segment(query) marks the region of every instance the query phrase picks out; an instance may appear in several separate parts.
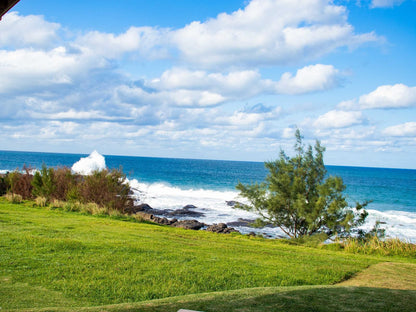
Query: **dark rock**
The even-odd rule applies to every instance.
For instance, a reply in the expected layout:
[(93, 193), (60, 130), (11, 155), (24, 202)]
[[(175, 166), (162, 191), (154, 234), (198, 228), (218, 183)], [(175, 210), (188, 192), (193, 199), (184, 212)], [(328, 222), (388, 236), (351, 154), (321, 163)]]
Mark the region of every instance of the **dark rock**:
[(187, 205), (182, 208), (184, 209), (193, 209), (197, 208), (197, 207), (191, 204), (189, 205)]
[(175, 227), (194, 230), (200, 230), (203, 226), (204, 228), (205, 224), (200, 222), (196, 220), (180, 220), (182, 221), (178, 221), (172, 224), (171, 225)]
[[(187, 206), (191, 206), (193, 205), (188, 205), (181, 209), (178, 209), (168, 213), (167, 215), (170, 216), (178, 216), (197, 217), (202, 217), (206, 214), (200, 212), (189, 210), (192, 209)], [(196, 208), (197, 207), (193, 206), (194, 207)]]
[(138, 205), (133, 205), (127, 208), (125, 212), (129, 213), (130, 214), (136, 214), (138, 212), (154, 210), (147, 204), (140, 204)]
[(226, 224), (229, 226), (244, 226), (251, 227), (251, 225), (255, 220), (239, 218), (238, 217), (237, 221), (229, 222)]
[(237, 205), (241, 205), (241, 203), (237, 201), (232, 200), (230, 201), (226, 201), (226, 203), (228, 206), (235, 207)]
[(208, 226), (206, 230), (211, 232), (227, 234), (228, 233), (235, 232), (239, 232), (233, 228), (229, 228), (226, 224), (222, 223), (218, 223), (220, 224), (215, 224)]
[(136, 205), (135, 204), (134, 209), (137, 211), (149, 211), (154, 209), (149, 205), (145, 203), (142, 204)]
[(143, 220), (152, 222), (163, 225), (171, 225), (171, 224), (176, 222), (178, 220), (174, 219), (170, 220), (164, 217), (158, 217), (152, 214), (144, 212), (139, 212), (135, 214), (139, 216), (140, 216)]
[(173, 210), (167, 209), (153, 209), (151, 212), (156, 215), (161, 216), (170, 216), (170, 215), (172, 211)]

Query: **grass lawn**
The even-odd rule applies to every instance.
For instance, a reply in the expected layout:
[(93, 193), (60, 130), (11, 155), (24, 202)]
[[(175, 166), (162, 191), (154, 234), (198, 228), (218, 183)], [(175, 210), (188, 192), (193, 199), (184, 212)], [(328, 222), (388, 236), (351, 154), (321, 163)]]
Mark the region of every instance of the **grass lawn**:
[[(0, 311), (15, 309), (21, 311), (31, 309), (36, 311), (51, 307), (63, 310), (114, 311), (176, 311), (180, 308), (213, 311), (381, 311), (380, 304), (394, 311), (413, 311), (413, 303), (416, 298), (415, 288), (413, 283), (416, 273), (413, 266), (415, 259), (385, 258), (350, 254), (342, 252), (287, 245), (277, 240), (269, 240), (236, 235), (225, 235), (173, 228), (106, 217), (92, 216), (34, 207), (29, 204), (11, 204), (0, 198)], [(388, 289), (378, 288), (377, 283), (331, 286), (352, 276), (356, 279), (369, 280), (357, 274), (370, 266), (377, 269), (374, 274), (404, 277), (398, 284), (404, 283), (405, 276), (409, 276), (407, 289)], [(404, 262), (395, 266), (383, 267), (384, 273), (380, 273), (380, 264), (387, 261)], [(353, 303), (353, 309), (348, 309), (348, 302)]]

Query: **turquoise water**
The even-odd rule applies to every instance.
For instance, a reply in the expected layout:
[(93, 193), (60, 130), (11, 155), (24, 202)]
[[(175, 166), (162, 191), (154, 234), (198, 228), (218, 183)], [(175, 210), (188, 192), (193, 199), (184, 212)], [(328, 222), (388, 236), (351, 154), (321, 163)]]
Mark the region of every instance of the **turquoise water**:
[[(221, 191), (230, 191), (235, 190), (235, 186), (238, 182), (249, 183), (263, 180), (267, 173), (263, 163), (254, 162), (208, 160), (180, 159), (119, 156), (109, 156), (105, 156), (106, 163), (109, 168), (122, 168), (129, 178), (133, 178), (144, 183), (163, 183), (183, 189), (203, 189)], [(341, 176), (347, 186), (346, 194), (351, 202), (367, 200), (372, 200), (371, 208), (382, 211), (393, 210), (416, 213), (416, 170), (354, 167), (332, 166), (327, 166), (328, 174)], [(21, 168), (25, 165), (35, 168), (40, 168), (44, 163), (48, 166), (66, 166), (70, 167), (82, 157), (86, 157), (88, 155), (0, 151), (0, 170), (13, 170), (17, 168)]]

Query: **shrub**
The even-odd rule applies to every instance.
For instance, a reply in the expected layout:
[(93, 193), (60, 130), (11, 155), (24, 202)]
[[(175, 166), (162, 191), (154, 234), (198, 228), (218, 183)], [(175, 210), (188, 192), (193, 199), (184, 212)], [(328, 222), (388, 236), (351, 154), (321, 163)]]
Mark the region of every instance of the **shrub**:
[(9, 186), (8, 192), (9, 190), (11, 193), (20, 195), (24, 199), (33, 199), (32, 190), (33, 188), (31, 183), (33, 178), (32, 174), (30, 173), (31, 169), (25, 166), (23, 168), (24, 173), (19, 172), (18, 169), (12, 172), (7, 175), (7, 183)]
[(91, 203), (82, 204), (81, 206), (81, 210), (79, 211), (86, 213), (94, 215), (103, 215), (108, 214), (108, 210), (104, 207), (99, 206), (98, 204), (94, 203), (91, 202)]
[(45, 197), (38, 196), (35, 200), (36, 205), (40, 207), (46, 207), (48, 203), (48, 199)]
[(2, 196), (6, 194), (10, 187), (8, 183), (7, 178), (8, 173), (4, 175), (0, 175), (0, 196)]
[(53, 199), (50, 203), (49, 207), (50, 206), (52, 208), (63, 208), (66, 202), (61, 200)]
[(32, 192), (34, 196), (39, 196), (44, 197), (48, 199), (51, 199), (51, 197), (54, 193), (56, 188), (54, 181), (54, 169), (52, 168), (47, 168), (46, 165), (43, 165), (41, 171), (37, 171), (34, 175), (31, 183), (33, 188)]
[(79, 200), (79, 196), (78, 187), (82, 180), (82, 176), (72, 173), (70, 168), (66, 167), (61, 167), (56, 169), (55, 168), (54, 177), (54, 182), (56, 187), (53, 196), (53, 198), (61, 200)]
[[(117, 170), (109, 170), (95, 171), (92, 175), (84, 176), (73, 174), (68, 167), (55, 168), (47, 168), (44, 164), (41, 170), (36, 172), (32, 177), (29, 168), (24, 167), (25, 174), (17, 170), (3, 177), (4, 188), (12, 193), (21, 195), (23, 199), (31, 199), (36, 197), (36, 203), (41, 206), (46, 206), (47, 202), (52, 202), (51, 207), (58, 207), (70, 211), (82, 211), (94, 214), (102, 214), (114, 210), (124, 214), (130, 212), (133, 205), (133, 201), (130, 197), (130, 188), (126, 181), (126, 177), (121, 169)], [(68, 201), (63, 203), (59, 201)]]
[(11, 193), (7, 193), (5, 196), (6, 199), (10, 202), (14, 204), (20, 204), (23, 200), (22, 196), (18, 194)]
[(83, 181), (79, 187), (79, 191), (80, 197), (83, 203), (93, 202), (110, 210), (116, 210), (123, 213), (128, 212), (133, 203), (132, 199), (130, 197), (130, 189), (129, 185), (125, 183), (126, 178), (122, 171), (114, 169), (110, 171), (108, 170), (96, 171), (92, 174), (88, 176), (85, 176)]
[(68, 200), (79, 200), (79, 195), (77, 191), (77, 186), (82, 182), (82, 177), (78, 175), (73, 174), (69, 168), (65, 167), (61, 167), (56, 169), (48, 168), (43, 164), (41, 171), (35, 173), (32, 183), (34, 196), (42, 196), (48, 199)]

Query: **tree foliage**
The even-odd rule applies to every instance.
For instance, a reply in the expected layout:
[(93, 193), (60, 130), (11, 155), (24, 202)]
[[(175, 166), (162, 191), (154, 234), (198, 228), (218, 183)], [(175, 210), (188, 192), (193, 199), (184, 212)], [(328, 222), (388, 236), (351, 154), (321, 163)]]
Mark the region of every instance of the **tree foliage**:
[(237, 208), (254, 212), (260, 216), (256, 222), (258, 226), (269, 224), (278, 227), (290, 237), (297, 238), (303, 236), (308, 236), (320, 233), (326, 233), (329, 237), (334, 236), (343, 237), (350, 236), (354, 229), (363, 224), (368, 214), (364, 209), (367, 203), (356, 203), (356, 208), (350, 208), (343, 193), (346, 187), (341, 177), (335, 176), (326, 177), (327, 173), (323, 159), (325, 149), (318, 140), (313, 148), (310, 144), (305, 148), (299, 129), (295, 133), (296, 141), (294, 148), (296, 153), (294, 157), (288, 157), (282, 149), (278, 160), (264, 163), (269, 172), (264, 182), (249, 185), (239, 184), (235, 187), (240, 191), (240, 195), (248, 200), (248, 204), (239, 204)]

